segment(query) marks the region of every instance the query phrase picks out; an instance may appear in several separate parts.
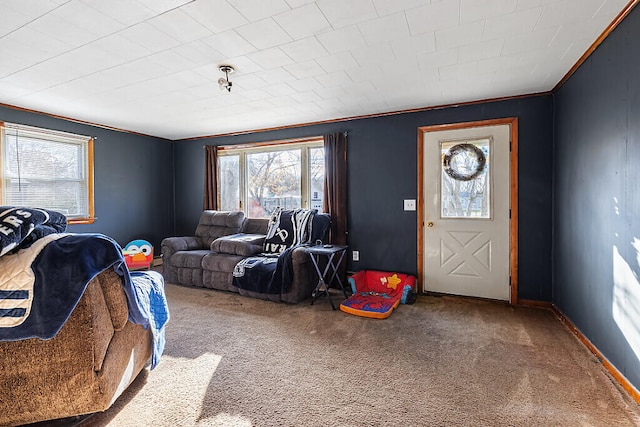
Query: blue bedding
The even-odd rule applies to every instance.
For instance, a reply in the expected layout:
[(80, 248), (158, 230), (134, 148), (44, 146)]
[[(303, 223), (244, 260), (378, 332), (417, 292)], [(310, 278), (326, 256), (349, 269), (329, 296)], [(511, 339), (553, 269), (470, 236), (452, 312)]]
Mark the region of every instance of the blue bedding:
[[(0, 327), (0, 341), (9, 341), (31, 338), (52, 339), (64, 324), (83, 294), (88, 282), (101, 272), (112, 267), (123, 279), (123, 287), (127, 298), (130, 322), (152, 328), (154, 348), (152, 359), (152, 369), (157, 364), (164, 347), (164, 326), (169, 317), (162, 277), (156, 272), (145, 272), (130, 274), (127, 268), (119, 245), (109, 237), (99, 234), (70, 234), (58, 238), (45, 245), (30, 265), (34, 276), (31, 288), (0, 290), (0, 320), (4, 317), (24, 316), (25, 312), (10, 308), (11, 302), (20, 307), (20, 300), (30, 300), (29, 308), (26, 316), (19, 325), (11, 327)], [(6, 256), (20, 256), (24, 251), (20, 253)]]

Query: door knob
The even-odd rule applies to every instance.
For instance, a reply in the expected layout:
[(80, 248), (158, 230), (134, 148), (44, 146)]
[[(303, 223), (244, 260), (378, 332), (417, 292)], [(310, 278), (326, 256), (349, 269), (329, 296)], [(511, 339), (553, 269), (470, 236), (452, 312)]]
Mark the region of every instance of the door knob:
[(427, 228), (428, 227), (430, 228), (434, 226), (434, 223), (431, 221), (430, 220), (427, 224)]

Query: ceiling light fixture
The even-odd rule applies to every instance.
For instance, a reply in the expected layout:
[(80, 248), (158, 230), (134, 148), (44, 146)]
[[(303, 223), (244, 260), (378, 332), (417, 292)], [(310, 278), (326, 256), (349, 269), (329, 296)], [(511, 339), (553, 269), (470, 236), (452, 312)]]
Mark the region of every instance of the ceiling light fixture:
[(218, 81), (219, 86), (220, 90), (225, 90), (225, 89), (229, 92), (231, 92), (232, 83), (229, 79), (228, 75), (234, 72), (235, 71), (233, 67), (229, 65), (222, 65), (218, 67), (220, 71), (225, 73), (225, 77), (221, 77)]

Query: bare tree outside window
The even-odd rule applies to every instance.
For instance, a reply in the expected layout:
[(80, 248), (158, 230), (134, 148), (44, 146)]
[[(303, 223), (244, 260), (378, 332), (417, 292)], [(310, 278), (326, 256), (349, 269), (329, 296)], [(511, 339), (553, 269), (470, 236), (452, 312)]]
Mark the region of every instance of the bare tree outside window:
[[(475, 178), (468, 180), (455, 179), (447, 173), (443, 166), (441, 172), (441, 217), (446, 218), (490, 218), (490, 138), (466, 142), (479, 147), (486, 159), (486, 163), (481, 173)], [(479, 161), (471, 152), (459, 152), (451, 161), (451, 167), (462, 174), (471, 174), (475, 171)], [(460, 143), (460, 141), (441, 142), (442, 166), (444, 162), (444, 157), (452, 147)]]
[(5, 203), (16, 205), (31, 206), (36, 206), (60, 211), (67, 215), (81, 214), (86, 207), (86, 185), (83, 166), (84, 162), (84, 154), (83, 147), (77, 144), (51, 141), (44, 141), (33, 138), (8, 135), (6, 139), (5, 150), (5, 171), (4, 180), (6, 198)]
[(239, 155), (219, 156), (219, 169), (220, 179), (219, 179), (221, 191), (220, 198), (220, 210), (236, 210), (240, 209), (240, 170)]
[(248, 216), (253, 217), (268, 217), (278, 206), (287, 209), (301, 208), (301, 191), (300, 180), (301, 176), (300, 149), (292, 150), (264, 152), (247, 155), (248, 181)]

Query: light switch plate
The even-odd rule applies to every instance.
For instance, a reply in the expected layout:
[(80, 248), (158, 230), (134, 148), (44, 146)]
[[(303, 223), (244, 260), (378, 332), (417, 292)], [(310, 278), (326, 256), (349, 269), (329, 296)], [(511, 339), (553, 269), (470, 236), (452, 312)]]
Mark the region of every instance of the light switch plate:
[(405, 199), (404, 202), (404, 210), (407, 211), (415, 211), (416, 209), (416, 200), (414, 199)]

